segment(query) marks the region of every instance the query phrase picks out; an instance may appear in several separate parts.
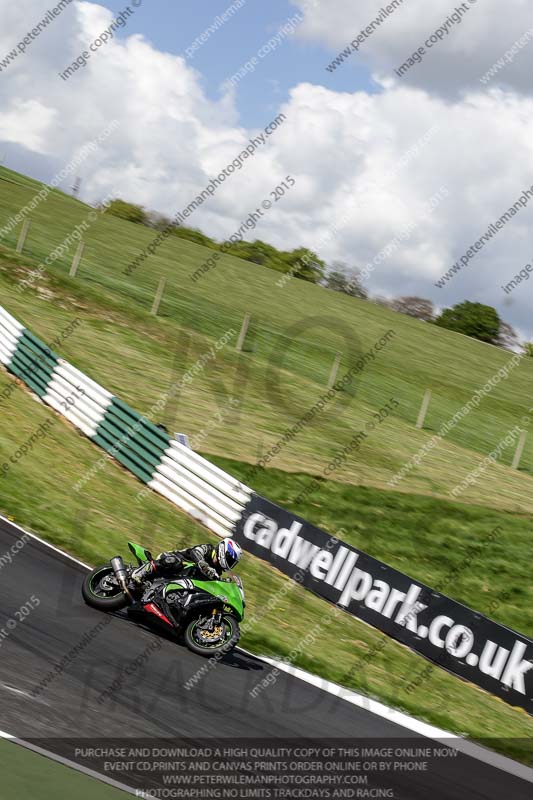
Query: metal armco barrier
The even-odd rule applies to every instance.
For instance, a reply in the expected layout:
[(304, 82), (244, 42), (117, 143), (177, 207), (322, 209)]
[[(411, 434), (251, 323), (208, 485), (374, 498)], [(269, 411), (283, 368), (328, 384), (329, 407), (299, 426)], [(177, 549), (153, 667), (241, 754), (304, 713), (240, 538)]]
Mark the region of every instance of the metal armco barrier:
[(219, 536), (231, 535), (235, 525), (251, 496), (251, 490), (200, 456), (170, 437), (147, 417), (140, 414), (60, 357), (23, 326), (0, 306), (0, 361), (11, 372), (19, 378), (46, 403), (56, 410), (135, 475), (138, 479), (188, 513)]

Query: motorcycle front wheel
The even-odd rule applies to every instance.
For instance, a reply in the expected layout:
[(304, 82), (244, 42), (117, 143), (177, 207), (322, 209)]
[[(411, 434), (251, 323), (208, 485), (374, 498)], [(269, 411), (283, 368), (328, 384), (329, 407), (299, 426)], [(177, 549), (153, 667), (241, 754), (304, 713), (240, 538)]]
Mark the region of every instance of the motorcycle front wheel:
[(110, 563), (97, 567), (87, 574), (82, 585), (82, 596), (87, 604), (99, 610), (106, 611), (114, 611), (122, 609), (128, 604), (128, 600), (116, 578)]
[(233, 615), (225, 614), (221, 618), (221, 623), (212, 633), (204, 627), (200, 618), (189, 621), (184, 630), (183, 637), (186, 646), (193, 652), (202, 656), (211, 657), (216, 655), (229, 653), (236, 645), (240, 638), (240, 631), (237, 619)]

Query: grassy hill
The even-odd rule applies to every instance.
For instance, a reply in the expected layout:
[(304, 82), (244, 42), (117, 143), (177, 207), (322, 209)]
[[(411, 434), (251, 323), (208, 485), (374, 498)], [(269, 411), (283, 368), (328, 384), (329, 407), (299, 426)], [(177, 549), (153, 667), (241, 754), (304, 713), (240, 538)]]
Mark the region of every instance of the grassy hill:
[[(162, 422), (197, 439), (197, 448), (270, 498), (297, 511), (332, 533), (344, 527), (343, 538), (431, 585), (439, 585), (461, 562), (463, 552), (498, 524), (503, 536), (447, 587), (448, 594), (530, 635), (533, 630), (530, 569), (533, 499), (533, 442), (528, 440), (520, 472), (509, 469), (512, 447), (456, 503), (448, 494), (519, 422), (533, 404), (533, 361), (524, 360), (392, 492), (387, 482), (511, 357), (509, 353), (355, 299), (295, 280), (278, 287), (279, 273), (227, 256), (198, 282), (190, 278), (211, 252), (173, 236), (129, 276), (123, 272), (154, 237), (154, 231), (100, 214), (84, 234), (86, 250), (76, 279), (67, 276), (76, 244), (28, 286), (20, 284), (93, 210), (55, 190), (31, 215), (32, 225), (24, 255), (14, 254), (19, 225), (0, 241), (0, 303), (44, 340), (75, 365), (143, 412), (199, 362), (204, 364), (166, 408)], [(60, 419), (48, 437), (0, 481), (0, 509), (62, 547), (93, 563), (123, 551), (126, 536), (141, 540), (154, 550), (213, 537), (157, 496), (148, 496), (141, 507), (134, 501), (141, 484), (112, 462), (78, 493), (73, 488), (101, 452)], [(519, 740), (533, 736), (533, 722), (527, 715), (426, 663), (419, 657), (346, 614), (341, 635), (333, 628), (296, 660), (300, 666), (381, 699), (440, 726), (476, 737), (500, 736), (499, 749), (527, 760)], [(297, 587), (246, 633), (242, 644), (259, 652), (286, 656), (303, 629), (323, 619), (324, 603)], [(337, 351), (342, 353), (341, 375), (371, 350), (375, 355), (344, 393), (331, 402), (270, 461), (267, 471), (253, 466), (322, 395)], [(36, 405), (24, 389), (16, 389), (0, 402), (0, 464), (44, 418), (56, 418), (52, 410)], [(285, 578), (250, 556), (243, 567), (253, 617), (281, 587)], [(0, 170), (0, 228), (43, 187), (6, 169)], [(387, 403), (389, 411), (352, 454), (308, 495), (305, 491), (337, 454)], [(253, 314), (248, 352), (237, 354), (235, 342), (245, 312)], [(413, 425), (426, 388), (434, 393), (425, 431)], [(161, 276), (168, 280), (159, 318), (148, 313)], [(423, 673), (422, 691), (408, 692), (409, 682)], [(362, 670), (357, 666), (362, 653), (377, 653)], [(0, 398), (11, 379), (0, 371)], [(378, 352), (374, 347), (391, 329), (394, 333)], [(215, 347), (216, 358), (204, 358)]]
[[(84, 323), (60, 346), (61, 354), (143, 411), (226, 333), (234, 330), (229, 343), (180, 394), (169, 423), (192, 435), (208, 431), (202, 438), (203, 451), (253, 462), (273, 445), (286, 428), (314, 405), (324, 389), (337, 351), (342, 353), (341, 375), (391, 329), (393, 338), (357, 376), (342, 398), (330, 403), (270, 464), (288, 471), (318, 472), (391, 397), (399, 405), (335, 474), (337, 480), (383, 488), (408, 459), (511, 358), (507, 352), (350, 297), (294, 279), (279, 288), (280, 273), (227, 256), (196, 283), (190, 276), (212, 253), (202, 247), (172, 236), (129, 276), (123, 271), (155, 237), (152, 230), (103, 215), (85, 232), (86, 251), (76, 279), (67, 276), (75, 245), (20, 293), (20, 282), (87, 218), (90, 208), (55, 190), (31, 215), (32, 225), (24, 258), (15, 258), (13, 252), (20, 225), (0, 240), (0, 290), (3, 301), (10, 311), (49, 343), (78, 315)], [(533, 360), (524, 360), (398, 486), (399, 491), (447, 495), (516, 426), (533, 403)], [(460, 496), (462, 501), (528, 512), (533, 511), (533, 437), (528, 438), (520, 472), (508, 470), (514, 447), (503, 449), (499, 464), (491, 466), (480, 480)], [(42, 188), (40, 184), (0, 169), (0, 228)], [(245, 312), (252, 313), (251, 352), (237, 354), (234, 345)], [(413, 427), (423, 395), (428, 387), (434, 392), (424, 432)], [(160, 278), (169, 279), (158, 319), (148, 313)], [(239, 413), (227, 414), (230, 395), (239, 401)], [(224, 411), (224, 424), (213, 424), (216, 412)]]
[[(367, 625), (346, 614), (332, 625), (323, 625), (329, 606), (294, 582), (286, 592), (287, 578), (248, 553), (239, 568), (247, 593), (247, 616), (241, 645), (257, 653), (287, 658), (304, 632), (323, 624), (321, 634), (293, 661), (302, 668), (383, 701), (445, 729), (470, 736), (486, 744), (490, 736), (494, 749), (533, 764), (529, 743), (533, 736), (533, 719), (524, 712), (441, 670)], [(120, 552), (129, 562), (126, 540), (140, 541), (155, 552), (200, 541), (216, 541), (212, 535), (154, 492), (147, 495), (141, 508), (134, 500), (142, 484), (112, 460), (79, 494), (72, 490), (76, 477), (90, 469), (103, 452), (48, 407), (36, 403), (25, 389), (18, 389), (0, 407), (0, 465), (42, 422), (57, 420), (43, 439), (0, 480), (0, 512), (14, 517), (16, 521), (88, 563), (97, 564)], [(403, 511), (397, 505), (389, 521), (375, 489), (364, 498), (362, 491), (348, 485), (330, 484), (318, 521), (335, 532), (338, 512), (328, 504), (335, 498), (343, 521), (354, 512), (352, 502), (358, 501), (358, 530), (377, 553), (397, 548), (398, 563), (409, 557), (419, 576), (437, 576), (447, 563), (450, 569), (461, 556), (458, 548), (454, 554), (444, 541), (427, 552), (422, 531), (414, 541), (406, 529), (416, 520), (415, 497)], [(519, 531), (520, 520), (512, 520), (511, 536), (521, 535), (508, 559), (500, 546), (485, 552), (474, 576), (467, 572), (454, 584), (458, 594), (473, 597), (477, 589), (485, 606), (492, 600), (500, 601), (497, 617), (514, 623), (521, 607), (531, 606), (530, 597), (514, 595), (502, 605), (502, 592), (515, 569), (517, 579), (530, 562), (514, 557), (530, 530)], [(465, 535), (465, 546), (506, 515), (502, 512), (478, 513), (453, 533), (451, 519), (439, 528), (435, 519), (430, 534)], [(268, 471), (261, 479), (272, 481), (278, 500), (284, 491), (275, 472)], [(11, 379), (0, 369), (0, 397)], [(246, 469), (246, 464), (224, 464), (234, 471)], [(368, 525), (381, 520), (380, 531), (369, 530)], [(477, 575), (486, 575), (486, 586), (479, 586)], [(446, 509), (436, 505), (434, 511), (445, 515)], [(284, 489), (289, 493), (298, 488), (294, 483)], [(413, 680), (420, 685), (416, 693), (411, 690)], [(347, 498), (345, 490), (361, 492)], [(291, 480), (302, 482), (303, 476), (293, 476)], [(395, 545), (385, 543), (394, 534)]]

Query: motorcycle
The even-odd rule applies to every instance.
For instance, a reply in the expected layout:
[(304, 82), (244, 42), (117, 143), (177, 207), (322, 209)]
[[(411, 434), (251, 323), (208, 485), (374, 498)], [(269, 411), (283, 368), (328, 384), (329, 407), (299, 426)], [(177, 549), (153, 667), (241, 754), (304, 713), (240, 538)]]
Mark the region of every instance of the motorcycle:
[[(177, 640), (181, 639), (192, 652), (209, 657), (230, 652), (238, 643), (240, 636), (239, 622), (244, 618), (245, 598), (244, 589), (241, 579), (233, 574), (228, 578), (214, 581), (197, 579), (191, 576), (197, 575), (197, 565), (186, 561), (180, 566), (180, 579), (152, 578), (140, 586), (130, 578), (135, 566), (125, 564), (121, 556), (115, 556), (107, 564), (96, 567), (85, 577), (82, 587), (82, 596), (87, 604), (96, 609), (109, 612), (127, 608), (128, 613), (136, 622), (150, 624), (173, 635)], [(135, 557), (139, 566), (152, 559), (151, 553), (142, 546), (128, 541), (128, 547)]]

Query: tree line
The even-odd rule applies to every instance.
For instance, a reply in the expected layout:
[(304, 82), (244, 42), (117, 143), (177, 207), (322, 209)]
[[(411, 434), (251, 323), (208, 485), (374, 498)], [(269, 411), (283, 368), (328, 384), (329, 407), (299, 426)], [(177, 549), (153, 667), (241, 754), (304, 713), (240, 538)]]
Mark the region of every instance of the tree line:
[(500, 317), (495, 308), (481, 303), (465, 301), (438, 313), (431, 300), (415, 296), (405, 296), (393, 299), (377, 296), (370, 297), (360, 278), (359, 270), (342, 262), (335, 262), (329, 267), (313, 250), (303, 247), (284, 252), (261, 240), (230, 242), (218, 242), (198, 229), (172, 224), (171, 220), (160, 213), (147, 211), (141, 206), (116, 198), (106, 206), (105, 212), (134, 223), (161, 230), (171, 227), (177, 237), (216, 251), (223, 249), (224, 253), (292, 276), (353, 297), (374, 302), (395, 311), (434, 325), (513, 351), (521, 350), (525, 355), (533, 357), (533, 343), (521, 343), (514, 329)]

